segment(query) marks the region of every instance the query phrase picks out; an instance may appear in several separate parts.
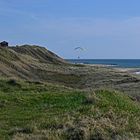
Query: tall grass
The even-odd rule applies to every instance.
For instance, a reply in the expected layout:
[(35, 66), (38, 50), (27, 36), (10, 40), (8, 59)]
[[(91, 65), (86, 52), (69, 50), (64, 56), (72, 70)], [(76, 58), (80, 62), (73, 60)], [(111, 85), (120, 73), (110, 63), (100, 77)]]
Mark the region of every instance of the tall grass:
[(35, 82), (23, 81), (16, 80), (16, 84), (8, 80), (1, 80), (0, 83), (0, 139), (13, 139), (17, 140), (19, 139), (30, 140), (35, 139), (40, 140), (44, 139), (55, 140), (61, 140), (65, 139), (72, 140), (82, 140), (101, 139), (140, 139), (140, 107), (139, 103), (135, 102), (128, 97), (118, 92), (112, 91), (102, 90), (93, 92), (83, 92), (79, 90), (76, 90), (62, 86), (59, 86), (46, 83)]

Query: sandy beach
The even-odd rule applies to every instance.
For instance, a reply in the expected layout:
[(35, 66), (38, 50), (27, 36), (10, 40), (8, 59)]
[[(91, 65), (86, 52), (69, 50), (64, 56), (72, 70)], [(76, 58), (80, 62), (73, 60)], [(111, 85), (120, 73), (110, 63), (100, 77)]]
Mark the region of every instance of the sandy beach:
[(140, 68), (115, 68), (113, 69), (118, 70), (122, 72), (127, 72), (131, 74), (140, 75)]
[(113, 65), (109, 65), (97, 64), (84, 64), (84, 65), (96, 67), (102, 67), (111, 68), (118, 71), (122, 72), (126, 72), (130, 74), (139, 75), (140, 75), (140, 68), (126, 68), (114, 67)]

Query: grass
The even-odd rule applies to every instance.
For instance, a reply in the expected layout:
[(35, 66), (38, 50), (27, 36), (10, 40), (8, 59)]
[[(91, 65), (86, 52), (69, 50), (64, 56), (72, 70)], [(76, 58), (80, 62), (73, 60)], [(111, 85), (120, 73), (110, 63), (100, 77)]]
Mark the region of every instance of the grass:
[(4, 139), (6, 140), (10, 139), (21, 140), (30, 140), (35, 139), (40, 140), (44, 139), (55, 140), (61, 140), (65, 139), (74, 140), (78, 140), (86, 139), (84, 140), (99, 139), (136, 139), (140, 139), (140, 107), (139, 103), (135, 102), (128, 97), (118, 92), (114, 91), (101, 90), (93, 92), (86, 92), (69, 88), (63, 86), (59, 86), (46, 83), (23, 81), (17, 81), (6, 80), (2, 79), (4, 80), (0, 80), (0, 139)]
[[(25, 45), (21, 46), (18, 46), (6, 48), (0, 48), (0, 77), (9, 77), (7, 78), (15, 77), (19, 79), (25, 80), (29, 80), (47, 82), (54, 84), (59, 84), (60, 86), (64, 85), (68, 87), (75, 88), (83, 89), (84, 90), (99, 89), (103, 88), (119, 90), (121, 92), (123, 92), (129, 95), (132, 95), (135, 100), (140, 101), (140, 78), (137, 76), (132, 75), (125, 72), (118, 71), (112, 68), (107, 67), (91, 66), (90, 65), (72, 64), (68, 63), (59, 57), (57, 55), (42, 47), (36, 46)], [(12, 88), (8, 89), (5, 88), (5, 92), (8, 90), (13, 90)]]
[[(75, 64), (69, 64), (51, 52), (41, 47), (24, 45), (20, 47), (2, 48), (0, 50), (0, 101), (0, 139), (9, 140), (11, 139), (16, 140), (40, 140), (44, 139), (53, 140), (107, 140), (114, 139), (119, 140), (140, 139), (140, 106), (139, 102), (140, 96), (139, 92), (140, 90), (140, 79), (132, 75), (117, 71), (110, 68), (100, 67), (93, 67), (85, 65)], [(100, 89), (115, 89), (121, 92), (119, 92), (108, 90), (98, 90)], [(4, 79), (7, 77), (16, 77), (16, 79)], [(127, 96), (132, 94), (132, 97)]]

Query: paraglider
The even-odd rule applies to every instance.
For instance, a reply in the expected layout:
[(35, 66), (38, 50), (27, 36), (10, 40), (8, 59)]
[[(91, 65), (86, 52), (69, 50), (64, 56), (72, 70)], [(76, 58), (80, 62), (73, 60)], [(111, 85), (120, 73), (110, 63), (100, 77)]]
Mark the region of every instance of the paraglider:
[(80, 56), (79, 56), (81, 53), (81, 51), (84, 51), (84, 48), (80, 47), (75, 47), (74, 50), (77, 51), (78, 55), (78, 57), (76, 58), (80, 59)]

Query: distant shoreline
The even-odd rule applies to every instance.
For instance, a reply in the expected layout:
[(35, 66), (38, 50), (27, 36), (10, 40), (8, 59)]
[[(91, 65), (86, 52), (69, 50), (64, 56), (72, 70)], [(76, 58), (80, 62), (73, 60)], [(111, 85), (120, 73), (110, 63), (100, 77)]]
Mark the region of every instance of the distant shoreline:
[(118, 70), (122, 72), (127, 72), (133, 74), (140, 75), (140, 59), (67, 59), (67, 61), (68, 61), (75, 64), (80, 64), (94, 66), (103, 67), (107, 67), (112, 68)]
[(137, 75), (140, 75), (140, 68), (113, 68), (122, 72), (126, 72)]
[(134, 68), (136, 67), (132, 68), (127, 68), (123, 67), (125, 68), (121, 67), (115, 67), (112, 65), (96, 64), (80, 64), (83, 65), (92, 66), (103, 67), (112, 68), (121, 72), (127, 72), (131, 74), (140, 75), (140, 68)]

